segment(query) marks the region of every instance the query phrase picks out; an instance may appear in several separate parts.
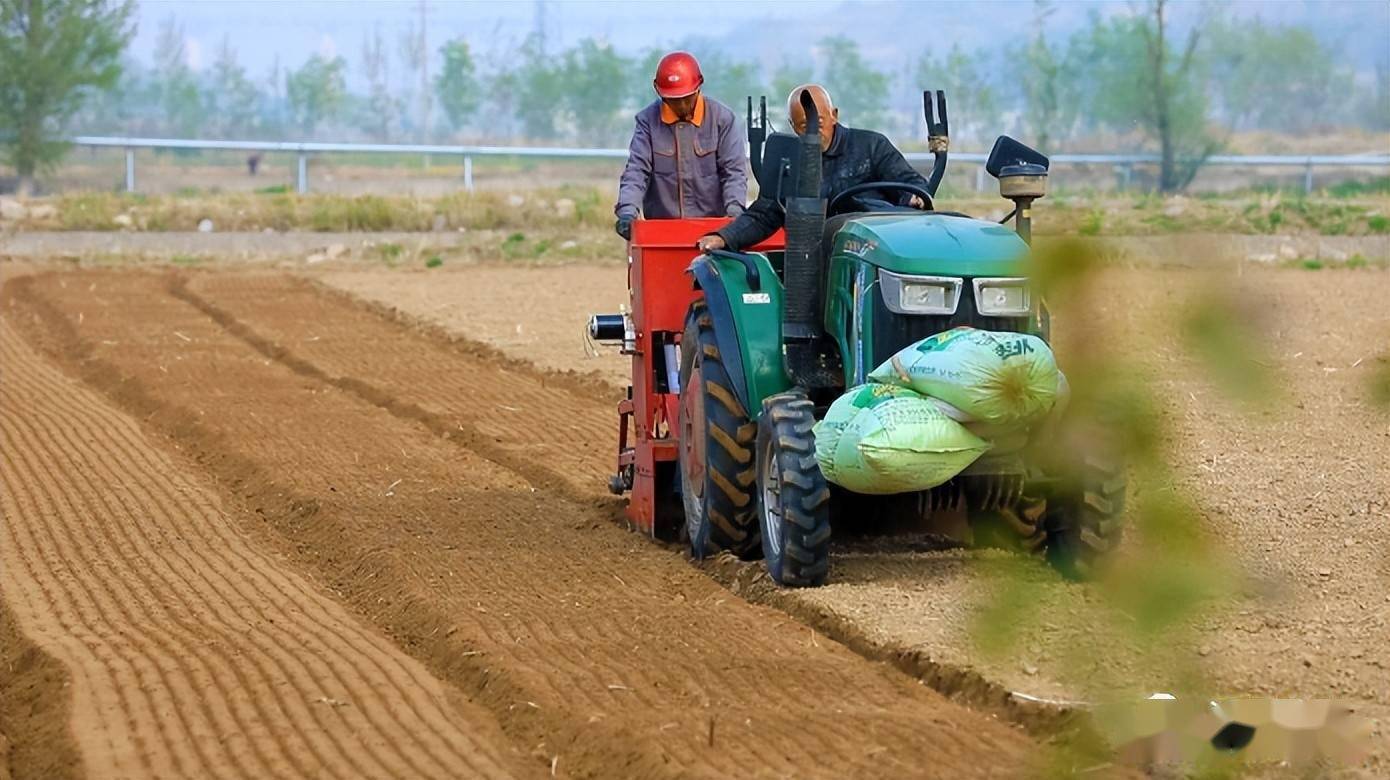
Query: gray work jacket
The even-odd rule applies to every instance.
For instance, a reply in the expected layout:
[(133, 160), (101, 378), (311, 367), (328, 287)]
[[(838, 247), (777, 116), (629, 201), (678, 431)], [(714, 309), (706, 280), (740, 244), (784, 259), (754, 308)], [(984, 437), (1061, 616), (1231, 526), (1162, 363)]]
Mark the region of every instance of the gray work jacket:
[(740, 128), (732, 110), (705, 95), (702, 121), (699, 126), (682, 120), (668, 125), (661, 120), (661, 100), (655, 101), (637, 114), (627, 162), (621, 177), (615, 213), (619, 218), (635, 218), (639, 212), (647, 219), (734, 216), (744, 211), (747, 195), (746, 153)]

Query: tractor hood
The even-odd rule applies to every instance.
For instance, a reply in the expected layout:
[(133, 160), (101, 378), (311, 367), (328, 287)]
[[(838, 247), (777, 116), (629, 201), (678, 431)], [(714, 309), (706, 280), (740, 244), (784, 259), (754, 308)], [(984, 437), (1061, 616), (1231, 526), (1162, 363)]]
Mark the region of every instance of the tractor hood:
[(965, 217), (925, 213), (917, 214), (893, 213), (858, 216), (848, 221), (836, 234), (833, 245), (834, 256), (848, 255), (895, 273), (924, 275), (975, 276), (1026, 276), (1028, 246), (1014, 231), (993, 222)]

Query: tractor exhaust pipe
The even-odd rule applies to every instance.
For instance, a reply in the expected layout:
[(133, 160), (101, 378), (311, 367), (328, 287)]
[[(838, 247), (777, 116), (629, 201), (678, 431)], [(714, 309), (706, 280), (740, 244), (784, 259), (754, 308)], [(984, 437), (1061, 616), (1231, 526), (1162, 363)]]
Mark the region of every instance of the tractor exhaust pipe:
[(799, 154), (793, 195), (786, 199), (784, 280), (785, 284), (783, 329), (788, 370), (794, 382), (801, 386), (814, 387), (818, 358), (816, 348), (821, 332), (819, 317), (823, 264), (822, 237), (825, 220), (825, 202), (821, 197), (822, 170), (819, 114), (808, 90), (803, 90), (798, 99), (806, 115), (806, 130), (799, 138)]

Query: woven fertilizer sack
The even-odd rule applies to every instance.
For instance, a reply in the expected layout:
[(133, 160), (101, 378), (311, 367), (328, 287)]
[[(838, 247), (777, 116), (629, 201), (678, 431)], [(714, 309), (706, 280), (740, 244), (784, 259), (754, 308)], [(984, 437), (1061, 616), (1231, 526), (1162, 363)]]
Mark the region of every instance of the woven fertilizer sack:
[(827, 480), (858, 493), (887, 494), (924, 490), (945, 483), (977, 459), (990, 445), (947, 416), (933, 402), (906, 388), (881, 384), (865, 384), (852, 389), (833, 403), (824, 417), (814, 428), (817, 461)]
[(959, 327), (927, 338), (903, 349), (868, 375), (869, 381), (903, 386), (951, 405), (975, 421), (992, 425), (1016, 426), (1029, 424), (1044, 416), (1053, 406), (1058, 388), (1058, 371), (1052, 351), (1040, 338), (1025, 334), (987, 331), (964, 327)]

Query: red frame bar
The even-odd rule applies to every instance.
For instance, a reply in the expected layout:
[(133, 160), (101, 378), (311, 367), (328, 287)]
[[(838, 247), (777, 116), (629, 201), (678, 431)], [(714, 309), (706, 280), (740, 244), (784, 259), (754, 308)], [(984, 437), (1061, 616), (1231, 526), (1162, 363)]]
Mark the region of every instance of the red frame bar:
[[(656, 527), (675, 529), (684, 521), (682, 517), (658, 516), (671, 502), (661, 501), (658, 468), (677, 460), (678, 433), (677, 428), (678, 389), (660, 390), (665, 381), (656, 374), (664, 365), (662, 346), (667, 343), (679, 344), (689, 306), (701, 296), (686, 271), (698, 254), (695, 241), (729, 223), (730, 218), (639, 220), (634, 223), (632, 237), (628, 247), (630, 305), (636, 340), (636, 350), (632, 357), (632, 377), (629, 399), (619, 403), (620, 430), (618, 460), (619, 475), (629, 464), (633, 469), (631, 495), (626, 512), (629, 520), (643, 532), (654, 536)], [(781, 230), (751, 250), (755, 251), (781, 251), (786, 243)]]

